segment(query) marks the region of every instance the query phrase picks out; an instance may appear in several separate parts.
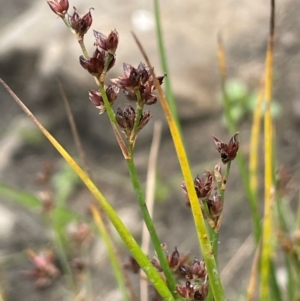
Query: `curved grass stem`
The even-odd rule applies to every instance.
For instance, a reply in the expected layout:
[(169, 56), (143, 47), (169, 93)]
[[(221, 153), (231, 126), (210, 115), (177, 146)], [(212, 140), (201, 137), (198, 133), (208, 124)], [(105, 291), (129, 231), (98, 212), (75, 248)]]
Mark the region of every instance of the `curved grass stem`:
[(163, 271), (166, 277), (168, 285), (171, 291), (174, 292), (176, 288), (176, 284), (175, 279), (170, 269), (164, 252), (161, 246), (161, 243), (159, 239), (145, 201), (145, 196), (140, 184), (134, 162), (133, 157), (133, 150), (131, 147), (130, 157), (127, 161), (128, 168), (133, 187), (134, 187), (135, 193), (138, 199), (138, 201), (142, 215), (144, 221), (146, 225), (149, 232), (150, 237), (159, 260)]

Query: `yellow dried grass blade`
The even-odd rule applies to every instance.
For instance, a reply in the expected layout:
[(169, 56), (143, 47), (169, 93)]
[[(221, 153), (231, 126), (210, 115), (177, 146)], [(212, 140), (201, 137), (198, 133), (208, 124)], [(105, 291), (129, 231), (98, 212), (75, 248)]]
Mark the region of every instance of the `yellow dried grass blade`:
[(261, 275), (260, 290), (260, 300), (268, 301), (271, 300), (269, 287), (270, 271), (270, 261), (272, 254), (272, 215), (273, 185), (273, 159), (272, 140), (272, 118), (271, 113), (272, 91), (273, 58), (274, 40), (275, 7), (275, 1), (271, 0), (271, 14), (270, 35), (268, 45), (266, 60), (265, 89), (266, 104), (264, 120), (264, 150), (265, 154), (264, 159), (265, 163), (264, 186), (265, 191), (264, 202), (264, 211), (262, 245)]
[(261, 86), (255, 107), (251, 131), (250, 143), (249, 166), (249, 181), (251, 190), (255, 196), (257, 196), (258, 184), (258, 158), (259, 146), (259, 142), (261, 127), (261, 118), (263, 105), (264, 91), (264, 85), (261, 85)]

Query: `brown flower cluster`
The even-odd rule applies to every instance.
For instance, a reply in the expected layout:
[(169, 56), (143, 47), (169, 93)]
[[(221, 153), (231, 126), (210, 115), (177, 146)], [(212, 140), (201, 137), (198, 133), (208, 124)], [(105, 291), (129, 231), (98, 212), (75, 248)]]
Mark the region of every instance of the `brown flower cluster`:
[(47, 2), (52, 11), (56, 14), (62, 18), (64, 18), (67, 13), (69, 6), (69, 4), (68, 0), (48, 0)]
[(37, 288), (42, 288), (50, 286), (60, 275), (60, 270), (56, 267), (55, 262), (55, 256), (53, 252), (49, 250), (38, 255), (31, 250), (29, 250), (28, 255), (34, 267), (31, 271), (23, 271), (23, 274), (29, 276), (35, 280), (35, 284)]
[[(194, 180), (194, 184), (196, 192), (198, 198), (206, 198), (210, 193), (214, 183), (212, 174), (208, 171), (207, 171), (204, 177), (200, 177), (199, 175), (196, 176)], [(186, 184), (184, 183), (182, 183), (182, 187), (185, 192), (187, 192)]]
[(111, 33), (107, 36), (100, 32), (94, 30), (94, 36), (96, 40), (95, 45), (101, 49), (102, 49), (110, 54), (114, 56), (118, 45), (118, 32), (115, 30), (111, 31)]
[(217, 150), (220, 154), (222, 162), (225, 164), (235, 159), (236, 156), (239, 148), (239, 144), (238, 137), (239, 133), (236, 133), (230, 140), (228, 144), (225, 143), (217, 137), (213, 136), (214, 142), (215, 145)]
[(183, 297), (188, 301), (204, 301), (206, 298), (208, 294), (209, 287), (207, 283), (203, 283), (202, 285), (192, 285), (192, 284), (188, 279), (185, 284), (185, 286), (177, 286), (176, 291), (179, 295)]
[[(100, 110), (100, 114), (109, 111), (109, 117), (113, 123), (118, 125), (120, 130), (124, 133), (126, 138), (131, 146), (133, 146), (139, 132), (149, 121), (151, 116), (150, 111), (143, 111), (144, 105), (151, 105), (157, 103), (157, 97), (154, 93), (155, 88), (153, 75), (153, 68), (149, 68), (142, 61), (136, 68), (129, 64), (123, 63), (124, 75), (110, 80), (114, 85), (104, 85), (106, 74), (114, 65), (116, 60), (116, 52), (119, 41), (118, 33), (116, 29), (113, 30), (107, 35), (95, 30), (93, 32), (95, 40), (95, 49), (91, 57), (88, 55), (83, 40), (84, 36), (92, 25), (92, 20), (91, 9), (83, 16), (79, 15), (75, 7), (72, 15), (68, 15), (69, 4), (69, 0), (47, 0), (47, 2), (53, 12), (61, 17), (75, 35), (82, 49), (84, 54), (79, 57), (79, 64), (94, 77), (100, 90), (89, 89), (89, 98), (92, 104)], [(105, 106), (112, 106), (116, 100), (120, 90), (122, 90), (128, 100), (136, 103), (136, 107), (128, 106), (123, 109), (119, 108), (115, 114), (111, 109)], [(165, 76), (159, 76), (155, 78), (161, 86)], [(103, 86), (105, 91), (105, 96), (103, 90)]]
[(115, 57), (99, 47), (97, 47), (94, 52), (92, 57), (86, 57), (82, 55), (79, 57), (79, 61), (82, 67), (88, 71), (89, 73), (97, 78), (99, 78), (102, 74), (104, 71), (105, 73), (108, 71), (114, 66), (115, 62)]
[[(164, 250), (166, 258), (170, 268), (175, 274), (179, 275), (183, 275), (181, 272), (181, 267), (187, 265), (189, 260), (188, 256), (185, 254), (180, 254), (177, 248), (175, 247), (172, 253), (169, 253), (165, 244), (162, 245), (162, 246)], [(159, 259), (155, 257), (151, 260), (151, 262), (156, 269), (160, 272), (162, 272), (162, 270)]]
[[(123, 66), (124, 72), (124, 76), (113, 79), (110, 80), (125, 92), (124, 93), (128, 100), (137, 102), (141, 102), (143, 106), (143, 104), (151, 105), (157, 102), (157, 96), (152, 93), (155, 89), (154, 83), (152, 75), (152, 70), (146, 66), (141, 62), (136, 69), (129, 64), (124, 63)], [(157, 79), (160, 85), (163, 83), (164, 76), (158, 76)]]
[(80, 39), (82, 39), (87, 32), (90, 27), (92, 23), (92, 19), (91, 10), (94, 8), (90, 8), (89, 11), (89, 12), (82, 16), (80, 16), (77, 12), (76, 8), (74, 6), (74, 10), (73, 15), (69, 16), (68, 20), (71, 27)]
[[(77, 37), (79, 39), (83, 39), (84, 36), (90, 27), (92, 23), (92, 19), (91, 10), (94, 8), (90, 8), (88, 12), (82, 16), (80, 16), (77, 12), (76, 8), (74, 6), (74, 11), (72, 15), (68, 15), (68, 18), (64, 21), (68, 23), (68, 24)], [(56, 14), (63, 19), (65, 19), (69, 6), (69, 1), (67, 0), (47, 0), (47, 2), (52, 11)]]
[[(183, 297), (189, 301), (200, 301), (205, 300), (208, 294), (209, 287), (208, 282), (208, 277), (205, 262), (195, 258), (192, 262), (189, 257), (189, 256), (185, 254), (181, 254), (175, 246), (173, 252), (169, 253), (166, 245), (161, 246), (163, 247), (167, 261), (172, 272), (176, 275), (176, 279), (181, 283), (176, 286), (176, 293)], [(124, 267), (134, 273), (139, 273), (139, 266), (135, 260), (131, 257), (129, 263)], [(150, 261), (153, 265), (161, 274), (162, 268), (158, 259), (155, 257)]]
[[(208, 219), (209, 223), (214, 227), (217, 225), (219, 217), (222, 212), (223, 207), (223, 203), (220, 195), (216, 191), (218, 190), (214, 186), (215, 184), (214, 177), (211, 172), (207, 171), (203, 177), (197, 175), (194, 180), (194, 185), (197, 196), (199, 200), (202, 211), (204, 218)], [(187, 205), (190, 206), (190, 202), (187, 193), (187, 189), (186, 184), (184, 181), (181, 186), (186, 194), (187, 198)]]
[[(196, 193), (200, 203), (201, 208), (204, 218), (206, 218), (213, 229), (218, 230), (220, 225), (221, 216), (223, 209), (223, 201), (219, 191), (225, 190), (226, 186), (226, 176), (222, 176), (221, 165), (217, 164), (215, 167), (213, 175), (211, 172), (207, 171), (205, 175), (201, 178), (198, 174), (194, 180), (194, 185)], [(230, 140), (228, 144), (225, 143), (217, 137), (213, 136), (214, 142), (218, 152), (220, 153), (222, 162), (225, 164), (235, 159), (239, 148), (238, 133), (236, 133)], [(187, 190), (186, 183), (183, 182), (181, 186), (187, 195)], [(187, 205), (190, 205), (190, 201), (187, 197)]]
[[(124, 109), (118, 108), (116, 115), (116, 119), (118, 124), (122, 131), (129, 140), (134, 129), (134, 124), (137, 117), (137, 115), (135, 110), (132, 106), (128, 106)], [(141, 115), (138, 122), (136, 130), (136, 134), (147, 124), (151, 117), (150, 112), (151, 111), (144, 111)]]
[[(99, 114), (103, 114), (106, 110), (103, 98), (100, 92), (95, 90), (89, 90), (89, 98), (90, 100), (95, 106), (97, 108), (100, 110)], [(119, 92), (119, 88), (117, 86), (113, 85), (108, 85), (110, 86), (105, 86), (105, 90), (106, 92), (107, 98), (111, 106), (112, 106), (117, 98)]]

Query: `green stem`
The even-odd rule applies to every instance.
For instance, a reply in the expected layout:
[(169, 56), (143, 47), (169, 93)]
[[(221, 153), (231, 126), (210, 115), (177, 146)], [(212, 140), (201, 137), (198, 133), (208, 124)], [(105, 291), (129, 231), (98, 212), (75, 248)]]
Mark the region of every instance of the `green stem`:
[(142, 215), (144, 221), (146, 225), (148, 230), (155, 250), (161, 265), (163, 271), (166, 277), (169, 288), (170, 287), (170, 292), (174, 292), (176, 288), (176, 282), (172, 273), (170, 269), (165, 255), (161, 246), (161, 244), (157, 234), (151, 217), (146, 204), (144, 195), (138, 178), (137, 173), (133, 159), (133, 150), (131, 147), (130, 152), (130, 157), (127, 161), (128, 168), (132, 183), (138, 200)]
[(83, 38), (79, 38), (81, 39), (78, 39), (78, 42), (80, 46), (85, 57), (85, 58), (89, 58), (89, 55), (84, 43)]
[(99, 83), (99, 89), (104, 102), (106, 111), (111, 122), (112, 123), (116, 125), (117, 123), (116, 119), (115, 114), (108, 99), (107, 94), (105, 88), (104, 81), (109, 65), (111, 62), (113, 58), (113, 56), (112, 55), (108, 55), (105, 61), (104, 68), (99, 78), (94, 78), (97, 80), (95, 81)]
[(104, 84), (101, 84), (99, 88), (104, 102), (106, 111), (108, 115), (110, 122), (116, 125), (117, 123), (116, 119), (115, 114), (111, 106), (107, 96)]
[(161, 64), (163, 71), (167, 75), (164, 80), (165, 84), (165, 88), (168, 102), (169, 103), (172, 114), (179, 129), (180, 129), (179, 119), (178, 116), (177, 107), (175, 101), (170, 79), (168, 67), (167, 58), (165, 49), (161, 23), (160, 11), (159, 6), (159, 2), (158, 0), (154, 0), (155, 22), (156, 20), (156, 32), (158, 43), (159, 52)]
[(66, 250), (64, 242), (66, 242), (66, 239), (63, 232), (62, 231), (52, 219), (52, 227), (54, 230), (54, 241), (56, 248), (57, 253), (58, 251), (60, 261), (62, 265), (65, 274), (70, 286), (71, 286), (75, 294), (79, 293), (78, 292), (77, 286), (75, 282), (74, 275), (67, 257)]
[(76, 38), (81, 48), (83, 53), (86, 58), (89, 58), (89, 55), (84, 43), (83, 38), (84, 37), (79, 37), (75, 30), (72, 28), (68, 20), (69, 19), (63, 18), (62, 19), (65, 24), (70, 30), (72, 33)]
[(138, 127), (141, 119), (143, 108), (143, 100), (142, 102), (140, 91), (137, 89), (135, 92), (137, 99), (136, 111), (136, 115), (133, 128), (129, 139), (130, 145), (134, 146), (135, 142), (138, 132)]
[[(225, 189), (226, 191), (227, 180), (229, 176), (231, 165), (231, 161), (227, 163), (226, 172), (221, 183), (218, 182), (218, 187), (222, 201), (223, 205), (223, 209), (224, 208), (225, 200)], [(212, 231), (212, 237), (211, 237), (214, 253), (217, 264), (218, 262), (218, 247), (219, 235), (219, 231)], [(220, 219), (222, 218), (222, 214), (221, 213)]]

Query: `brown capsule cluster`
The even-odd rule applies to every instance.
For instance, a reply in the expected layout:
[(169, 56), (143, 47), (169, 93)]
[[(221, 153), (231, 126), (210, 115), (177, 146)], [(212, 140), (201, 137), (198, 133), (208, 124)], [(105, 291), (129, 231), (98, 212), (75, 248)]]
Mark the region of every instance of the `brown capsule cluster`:
[(107, 36), (100, 32), (94, 30), (94, 36), (96, 40), (95, 45), (101, 49), (105, 51), (114, 56), (117, 48), (119, 39), (118, 37), (118, 33), (115, 28), (115, 30), (111, 31), (111, 33)]
[(83, 272), (87, 269), (87, 265), (85, 261), (81, 258), (80, 257), (76, 257), (74, 258), (73, 258), (71, 262), (71, 266), (73, 270), (77, 275), (82, 273)]
[(131, 255), (129, 258), (129, 262), (125, 263), (124, 266), (125, 269), (130, 271), (131, 272), (135, 274), (139, 273), (140, 269), (140, 267), (136, 260)]
[(213, 194), (215, 195), (211, 195), (207, 200), (208, 209), (210, 214), (213, 219), (218, 219), (220, 216), (223, 210), (223, 202), (221, 196), (218, 194)]
[(184, 298), (188, 301), (204, 301), (208, 295), (209, 287), (207, 283), (204, 283), (200, 285), (193, 285), (188, 279), (185, 283), (185, 286), (180, 286), (179, 284), (176, 288), (176, 291), (180, 296)]
[[(172, 253), (169, 253), (167, 249), (167, 247), (164, 243), (162, 246), (164, 250), (165, 255), (170, 268), (174, 273), (182, 276), (181, 272), (180, 271), (180, 267), (187, 264), (189, 260), (188, 256), (185, 254), (180, 254), (177, 248), (175, 247)], [(151, 260), (151, 262), (156, 269), (160, 272), (162, 272), (162, 270), (159, 259), (155, 257)]]
[(92, 57), (88, 58), (84, 56), (80, 56), (79, 60), (82, 67), (95, 77), (99, 78), (102, 73), (106, 73), (108, 71), (114, 66), (116, 58), (115, 57), (115, 52), (117, 48), (118, 44), (118, 34), (116, 30), (110, 32), (108, 37), (101, 33), (94, 30), (94, 35), (96, 40), (95, 43), (96, 48), (94, 52)]
[(48, 0), (47, 2), (52, 11), (56, 14), (62, 18), (64, 18), (67, 13), (69, 6), (69, 4), (68, 0)]
[[(104, 51), (100, 49), (100, 51), (97, 47), (94, 52), (92, 57), (88, 57), (88, 58), (82, 55), (79, 57), (79, 61), (82, 67), (86, 70), (92, 75), (98, 78), (100, 77), (104, 70), (106, 61), (107, 59), (107, 53)], [(109, 70), (113, 67), (115, 62), (115, 58), (113, 56), (109, 63), (105, 72)]]
[[(124, 76), (113, 79), (110, 80), (125, 92), (124, 93), (128, 100), (133, 101), (140, 101), (144, 104), (151, 105), (157, 102), (157, 96), (152, 92), (155, 90), (154, 81), (152, 75), (152, 70), (144, 65), (146, 64), (140, 63), (136, 69), (132, 65), (124, 63), (123, 66), (124, 72)], [(161, 85), (165, 76), (158, 76), (157, 79), (160, 85)]]
[(235, 159), (237, 153), (239, 148), (239, 144), (238, 137), (239, 133), (236, 133), (230, 140), (228, 144), (225, 143), (217, 137), (213, 136), (214, 142), (215, 145), (217, 150), (220, 154), (222, 162), (225, 164)]
[(92, 23), (92, 19), (91, 10), (94, 8), (90, 8), (89, 11), (89, 12), (82, 16), (80, 16), (77, 12), (76, 8), (74, 6), (74, 10), (73, 15), (69, 16), (68, 20), (71, 27), (74, 31), (78, 37), (79, 39), (83, 39), (84, 35), (86, 34)]
[[(134, 145), (138, 133), (148, 122), (151, 116), (149, 111), (142, 112), (145, 104), (150, 105), (157, 102), (157, 97), (153, 92), (155, 88), (153, 74), (153, 70), (141, 62), (136, 69), (130, 64), (123, 63), (124, 75), (117, 78), (111, 79), (113, 85), (105, 86), (106, 95), (109, 103), (112, 106), (116, 100), (120, 89), (122, 89), (127, 99), (138, 103), (136, 108), (129, 106), (123, 109), (118, 109), (116, 113), (116, 120), (121, 130), (125, 135), (131, 145)], [(89, 56), (85, 53), (79, 57), (79, 63), (88, 72), (95, 77), (98, 86), (103, 86), (107, 72), (114, 66), (116, 58), (116, 51), (118, 46), (119, 40), (118, 32), (114, 29), (107, 35), (95, 30), (93, 32), (95, 39), (94, 47), (96, 46), (92, 56)], [(66, 17), (69, 6), (68, 0), (47, 0), (48, 4), (53, 12), (60, 16), (69, 26), (75, 34), (83, 50), (84, 48), (83, 39), (92, 24), (91, 8), (83, 17), (79, 15), (75, 7), (73, 14)], [(104, 96), (97, 90), (89, 90), (89, 100), (100, 110), (100, 114), (104, 113), (107, 109), (105, 106)], [(155, 78), (161, 86), (165, 76), (160, 76)]]
[(50, 161), (48, 162), (43, 163), (43, 167), (41, 171), (36, 174), (35, 181), (44, 188), (38, 193), (40, 201), (41, 201), (42, 208), (42, 212), (45, 213), (50, 213), (53, 209), (55, 206), (55, 200), (53, 196), (53, 191), (51, 181), (53, 175), (54, 167), (54, 163)]
[(70, 241), (77, 247), (75, 248), (84, 247), (88, 247), (90, 244), (92, 240), (93, 235), (89, 225), (85, 223), (81, 222), (76, 225), (70, 225), (69, 232)]
[[(93, 20), (92, 19), (91, 10), (94, 8), (90, 8), (88, 12), (82, 16), (79, 15), (75, 7), (73, 7), (74, 11), (72, 15), (68, 15), (68, 16), (67, 20), (65, 20), (76, 35), (79, 40), (82, 40), (84, 36), (87, 32), (91, 25)], [(47, 2), (52, 11), (56, 14), (63, 19), (64, 19), (67, 13), (69, 6), (69, 1), (67, 0), (47, 0)]]
[[(206, 198), (210, 193), (214, 183), (212, 174), (208, 171), (207, 171), (205, 175), (206, 176), (201, 177), (198, 175), (195, 177), (194, 182), (195, 190), (198, 198)], [(186, 185), (183, 181), (182, 186), (183, 190), (187, 193), (187, 190)]]
[[(179, 281), (184, 281), (185, 285), (178, 284), (176, 287), (176, 293), (183, 297), (188, 301), (197, 300), (205, 300), (206, 296), (207, 296), (209, 287), (208, 282), (208, 278), (206, 266), (204, 261), (201, 261), (195, 258), (192, 262), (189, 257), (189, 256), (185, 254), (181, 254), (175, 246), (174, 250), (170, 253), (169, 253), (165, 244), (163, 244), (162, 247), (164, 251), (167, 261), (171, 270)], [(135, 259), (131, 257), (129, 263), (125, 264), (125, 268), (135, 273), (139, 272), (140, 268)], [(163, 272), (159, 259), (155, 257), (150, 261), (156, 269), (161, 273)]]
[[(89, 90), (89, 98), (90, 100), (95, 106), (97, 108), (100, 110), (99, 114), (103, 114), (106, 110), (103, 98), (100, 92), (95, 90)], [(112, 106), (117, 98), (119, 92), (119, 88), (117, 86), (113, 85), (109, 85), (104, 87), (106, 92), (107, 98), (111, 106)]]
[[(119, 126), (124, 133), (128, 140), (131, 136), (134, 128), (134, 124), (137, 117), (135, 109), (131, 106), (126, 106), (123, 110), (119, 107), (116, 114), (116, 119)], [(141, 115), (137, 127), (135, 131), (136, 134), (148, 123), (151, 117), (150, 111), (144, 111)]]
[(52, 250), (48, 250), (38, 255), (31, 250), (29, 250), (28, 255), (33, 265), (32, 270), (28, 271), (23, 271), (23, 274), (30, 277), (34, 279), (37, 288), (44, 288), (50, 286), (60, 275), (60, 270), (56, 267), (55, 262), (55, 256)]
[(278, 230), (277, 231), (277, 239), (283, 251), (287, 254), (295, 258), (296, 258), (298, 262), (300, 258), (299, 245), (300, 247), (300, 231), (296, 230), (292, 235), (280, 229)]
[[(181, 254), (176, 247), (174, 249), (172, 253), (168, 253), (166, 245), (163, 245), (164, 249), (167, 260), (172, 271), (175, 274), (180, 278), (183, 278), (185, 281), (185, 286), (179, 285), (176, 286), (176, 292), (187, 300), (189, 301), (194, 300), (205, 300), (208, 293), (208, 280), (207, 271), (204, 260), (203, 262), (195, 258), (191, 263), (189, 257), (185, 254)], [(163, 272), (162, 271), (159, 260), (155, 258), (150, 261), (159, 272)]]
[[(214, 178), (211, 172), (207, 171), (203, 177), (197, 175), (194, 180), (194, 185), (197, 196), (199, 200), (202, 211), (204, 218), (208, 219), (210, 225), (214, 228), (216, 228), (218, 224), (218, 221), (223, 209), (223, 202), (221, 196), (217, 193), (215, 188), (213, 194), (214, 182)], [(181, 186), (184, 191), (187, 195), (187, 191), (186, 183), (183, 182)], [(190, 200), (187, 196), (187, 205), (190, 206)], [(219, 176), (222, 177), (220, 168), (218, 171)]]

